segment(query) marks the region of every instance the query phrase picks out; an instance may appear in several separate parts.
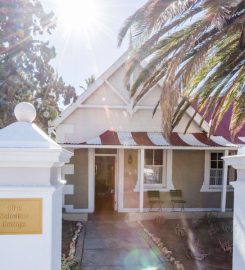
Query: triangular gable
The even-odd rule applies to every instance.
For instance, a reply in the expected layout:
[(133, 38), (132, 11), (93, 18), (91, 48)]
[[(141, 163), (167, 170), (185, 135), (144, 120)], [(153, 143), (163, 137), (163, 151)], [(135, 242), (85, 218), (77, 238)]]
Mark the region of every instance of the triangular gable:
[[(108, 100), (111, 97), (111, 105), (115, 105), (127, 108), (133, 112), (132, 103), (129, 98), (129, 95), (124, 85), (124, 65), (126, 61), (128, 56), (128, 52), (127, 51), (105, 72), (83, 93), (79, 96), (77, 100), (63, 111), (54, 121), (50, 122), (50, 130), (58, 126), (77, 109), (83, 105), (88, 106), (92, 104), (93, 105), (103, 106), (103, 102), (102, 98), (104, 97), (107, 101), (105, 104), (108, 105)], [(155, 87), (143, 96), (136, 106), (135, 109), (154, 108), (156, 104), (160, 97), (161, 91), (161, 86), (157, 84)], [(200, 128), (200, 132), (201, 131), (209, 132), (209, 125), (205, 120)], [(199, 126), (202, 120), (202, 116), (198, 113), (194, 118), (194, 123)], [(191, 107), (187, 110), (187, 116), (192, 117), (195, 112), (195, 108)]]
[(83, 102), (80, 104), (85, 105), (111, 105), (126, 106), (129, 104), (126, 99), (117, 94), (116, 89), (114, 92), (111, 88), (107, 83), (104, 83), (93, 93)]
[(131, 98), (129, 98), (130, 94), (129, 92), (126, 88), (125, 83), (125, 65), (123, 64), (119, 69), (108, 78), (108, 81), (112, 89), (114, 88), (117, 92), (119, 95), (128, 100)]
[(94, 83), (90, 85), (90, 86), (85, 92), (80, 95), (76, 101), (69, 106), (63, 111), (61, 113), (58, 117), (51, 122), (49, 124), (50, 128), (55, 127), (62, 123), (65, 119), (71, 115), (81, 104), (99, 88), (105, 81), (108, 78), (118, 69), (124, 64), (128, 56), (128, 51), (127, 51), (111, 66), (97, 79), (96, 79)]

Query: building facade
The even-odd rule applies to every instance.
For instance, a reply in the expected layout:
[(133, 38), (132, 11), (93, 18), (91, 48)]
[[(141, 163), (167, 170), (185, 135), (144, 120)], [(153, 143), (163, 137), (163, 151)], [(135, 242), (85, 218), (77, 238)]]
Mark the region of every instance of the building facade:
[(197, 113), (186, 133), (184, 132), (187, 124), (197, 110), (190, 107), (168, 140), (163, 136), (161, 121), (161, 111), (157, 110), (153, 117), (153, 111), (161, 93), (161, 85), (155, 85), (135, 106), (124, 84), (125, 62), (128, 54), (125, 54), (117, 61), (80, 96), (75, 103), (63, 111), (61, 115), (50, 124), (50, 132), (56, 132), (57, 142), (74, 153), (71, 163), (65, 166), (64, 172), (67, 183), (64, 194), (64, 210), (69, 213), (91, 213), (102, 210), (122, 212), (139, 212), (157, 210), (150, 204), (149, 191), (159, 191), (164, 211), (172, 211), (170, 190), (181, 190), (185, 205), (185, 211), (210, 211), (232, 209), (233, 205), (233, 189), (229, 183), (236, 179), (236, 173), (231, 167), (225, 167), (221, 157), (235, 153), (240, 145), (245, 144), (245, 129), (241, 131), (234, 142), (229, 138), (227, 122), (229, 118), (228, 114), (214, 135), (208, 138), (209, 126), (207, 120)]

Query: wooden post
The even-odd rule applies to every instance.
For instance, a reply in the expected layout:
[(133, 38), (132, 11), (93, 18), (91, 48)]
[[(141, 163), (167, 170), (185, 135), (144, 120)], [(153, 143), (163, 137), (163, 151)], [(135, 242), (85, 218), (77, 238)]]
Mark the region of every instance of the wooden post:
[(140, 180), (139, 178), (140, 182), (140, 212), (143, 212), (144, 210), (144, 153), (145, 155), (144, 149), (143, 149), (138, 150), (140, 151)]
[(95, 172), (94, 174), (95, 168), (95, 150), (91, 148), (88, 151), (88, 170), (89, 174), (88, 185), (88, 212), (93, 213), (95, 210)]
[(122, 212), (124, 207), (123, 198), (124, 200), (124, 149), (119, 149), (118, 152), (118, 162), (119, 166), (118, 179), (118, 212)]

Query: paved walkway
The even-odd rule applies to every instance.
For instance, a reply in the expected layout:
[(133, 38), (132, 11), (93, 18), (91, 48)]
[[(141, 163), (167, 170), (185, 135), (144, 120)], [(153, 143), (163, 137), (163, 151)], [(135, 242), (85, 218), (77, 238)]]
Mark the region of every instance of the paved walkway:
[(84, 233), (83, 249), (81, 270), (167, 270), (172, 269), (166, 266), (167, 264), (161, 256), (156, 248), (152, 248), (149, 244), (147, 236), (137, 223), (129, 223), (122, 221), (112, 221), (108, 222), (98, 221), (88, 221)]

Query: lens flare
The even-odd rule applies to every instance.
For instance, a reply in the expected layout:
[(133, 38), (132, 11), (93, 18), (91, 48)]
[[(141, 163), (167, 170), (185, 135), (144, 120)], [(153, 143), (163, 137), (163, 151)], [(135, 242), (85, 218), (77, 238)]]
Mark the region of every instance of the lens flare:
[(62, 25), (64, 30), (66, 34), (70, 34), (73, 32), (78, 34), (82, 32), (88, 33), (92, 28), (96, 27), (99, 23), (100, 16), (99, 7), (96, 0), (62, 0), (58, 2), (58, 22)]

